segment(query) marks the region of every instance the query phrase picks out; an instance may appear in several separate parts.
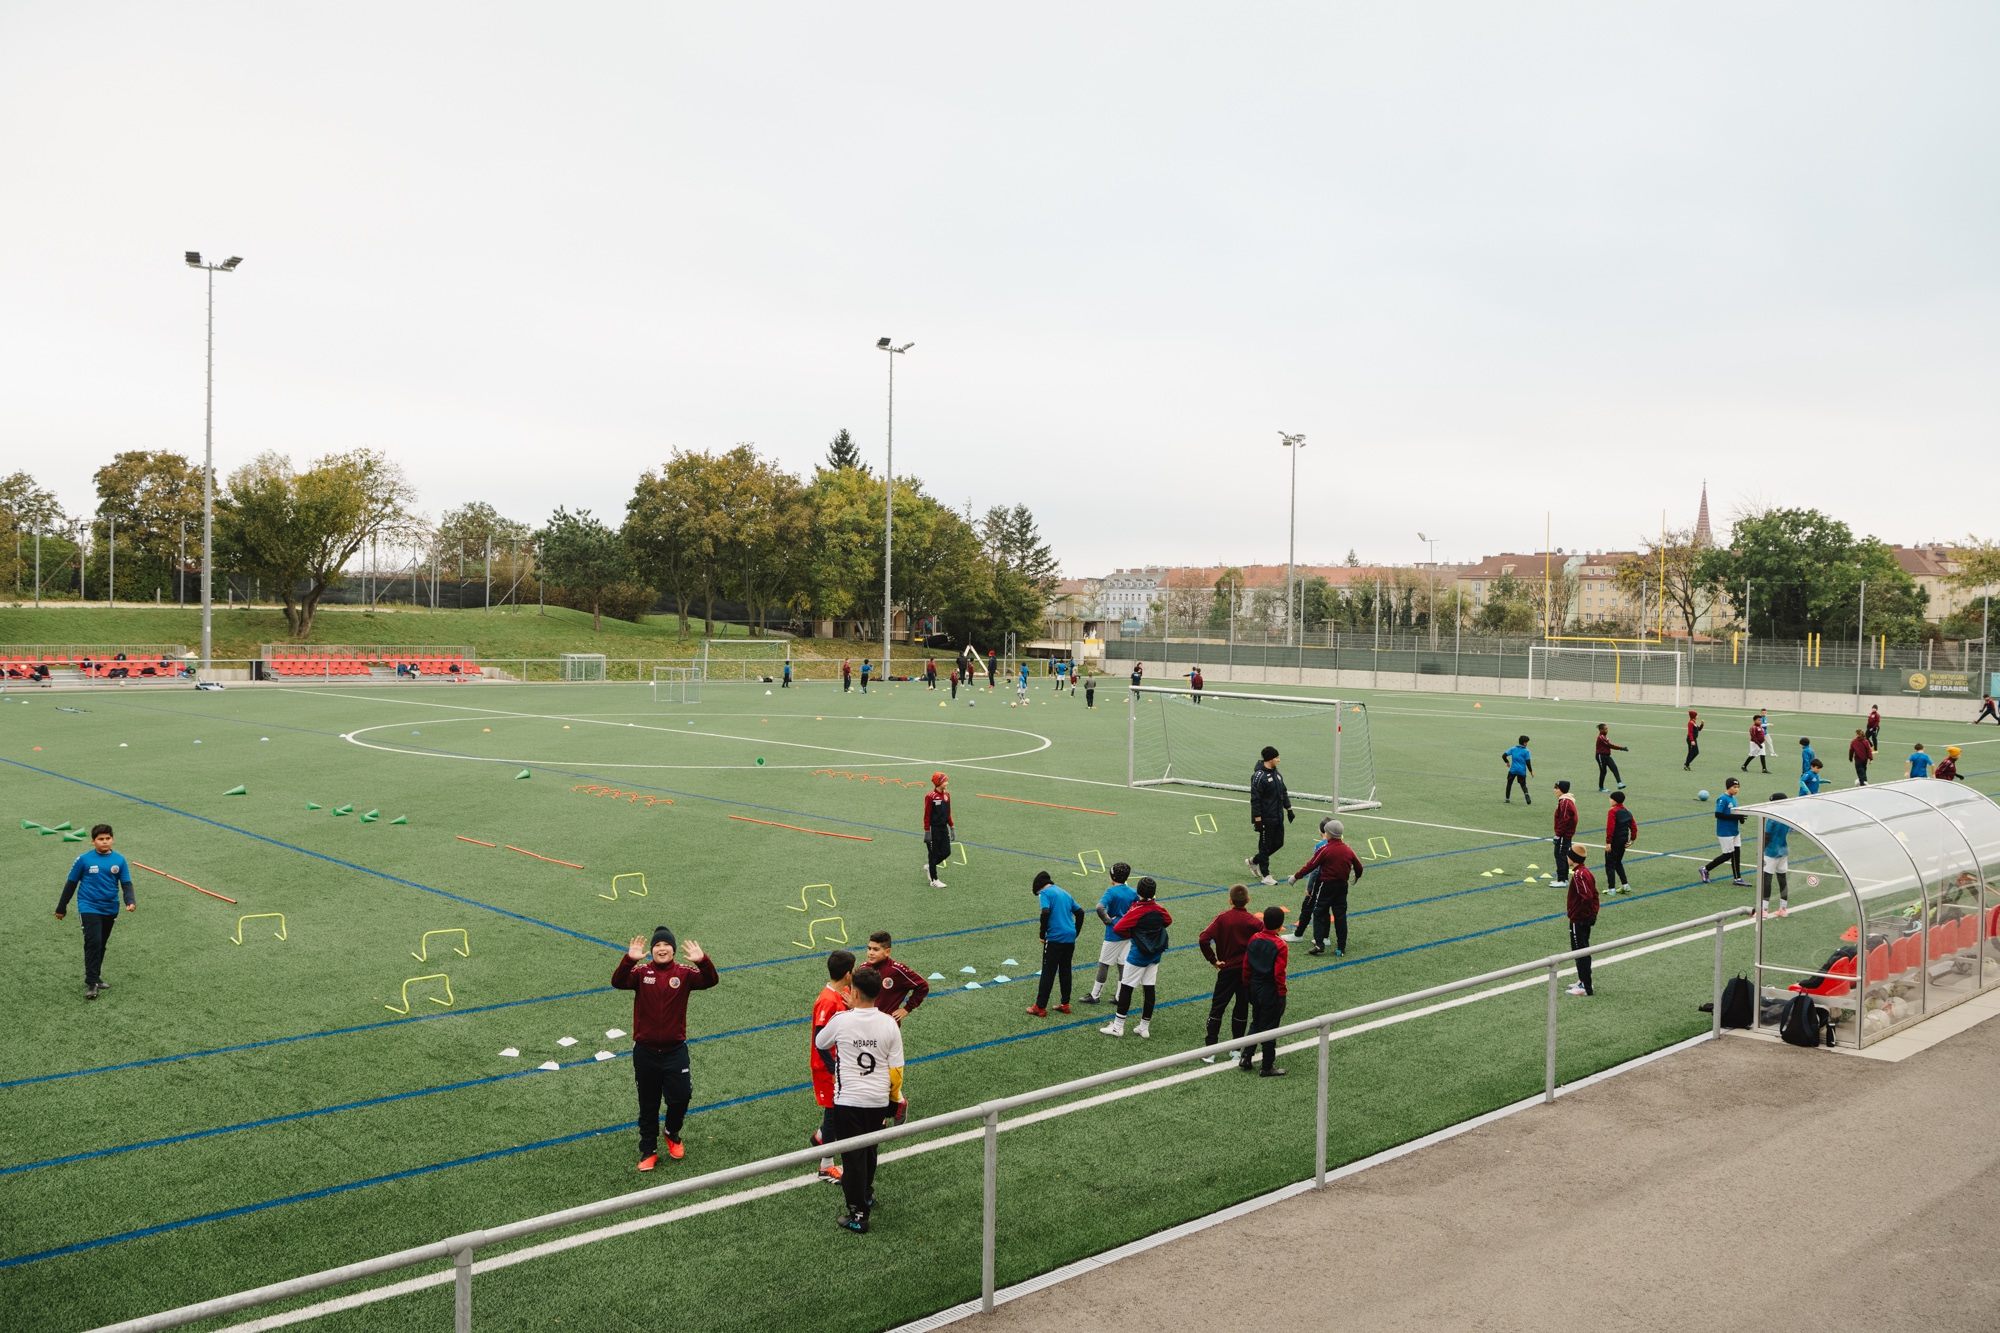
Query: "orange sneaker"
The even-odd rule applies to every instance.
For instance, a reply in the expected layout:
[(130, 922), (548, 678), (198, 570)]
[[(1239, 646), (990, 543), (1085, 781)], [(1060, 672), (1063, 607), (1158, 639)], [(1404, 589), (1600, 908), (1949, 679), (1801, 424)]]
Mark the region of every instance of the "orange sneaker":
[(1057, 1012), (1067, 1015), (1072, 1012), (1070, 1004), (1065, 1003), (1058, 1006)]
[(682, 1159), (684, 1155), (684, 1146), (679, 1139), (670, 1138), (666, 1147), (670, 1158), (677, 1161)]
[(1029, 1006), (1025, 1011), (1028, 1015), (1038, 1017), (1047, 1017), (1047, 1010), (1039, 1006)]
[(657, 1153), (649, 1153), (641, 1158), (637, 1165), (637, 1170), (643, 1172), (649, 1172), (655, 1169), (657, 1162)]

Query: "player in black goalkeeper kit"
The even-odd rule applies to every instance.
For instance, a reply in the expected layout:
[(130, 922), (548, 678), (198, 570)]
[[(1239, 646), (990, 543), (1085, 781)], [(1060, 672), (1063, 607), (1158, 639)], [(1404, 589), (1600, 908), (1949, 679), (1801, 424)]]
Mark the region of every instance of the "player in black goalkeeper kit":
[(1252, 772), (1250, 783), (1250, 807), (1252, 824), (1258, 835), (1257, 853), (1245, 861), (1247, 865), (1257, 870), (1265, 885), (1277, 883), (1270, 873), (1271, 856), (1283, 847), (1285, 823), (1295, 817), (1286, 785), (1278, 770), (1279, 751), (1275, 747), (1267, 746), (1262, 749), (1260, 760)]

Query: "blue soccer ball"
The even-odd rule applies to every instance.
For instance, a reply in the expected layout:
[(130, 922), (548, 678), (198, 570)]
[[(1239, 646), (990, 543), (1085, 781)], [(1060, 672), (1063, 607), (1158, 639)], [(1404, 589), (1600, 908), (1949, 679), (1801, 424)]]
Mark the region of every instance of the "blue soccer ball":
[(1705, 802), (1711, 799), (1711, 793), (1705, 789), (1698, 791), (1696, 798), (1699, 801)]

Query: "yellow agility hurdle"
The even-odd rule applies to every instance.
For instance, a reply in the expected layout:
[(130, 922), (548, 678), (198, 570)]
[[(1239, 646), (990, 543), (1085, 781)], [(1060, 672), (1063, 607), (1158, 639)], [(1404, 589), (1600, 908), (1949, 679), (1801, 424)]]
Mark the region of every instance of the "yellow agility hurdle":
[(464, 948), (455, 948), (450, 951), (462, 957), (469, 957), (469, 935), (464, 928), (450, 928), (424, 932), (420, 942), (420, 950), (410, 955), (419, 961), (428, 961), (427, 952), (429, 938), (439, 935), (459, 934)]
[(408, 997), (408, 987), (413, 984), (433, 980), (444, 981), (445, 999), (439, 1000), (434, 996), (424, 997), (444, 1007), (452, 1007), (456, 1002), (452, 994), (447, 973), (431, 975), (407, 979), (402, 985), (401, 996), (403, 1007), (399, 1009), (392, 1005), (384, 1005), (385, 1009), (400, 1015), (407, 1015), (410, 1011), (410, 1003)]
[[(832, 884), (814, 884), (803, 886), (800, 891), (801, 905), (795, 907), (787, 904), (787, 910), (809, 912), (813, 904), (830, 908), (837, 907), (837, 901)], [(826, 891), (825, 898), (808, 898), (809, 891), (822, 889)]]
[[(1197, 813), (1194, 817), (1195, 826), (1190, 835), (1200, 835), (1206, 833), (1219, 833), (1213, 814)], [(1202, 821), (1206, 821), (1206, 827)]]
[(626, 890), (627, 896), (638, 897), (650, 896), (643, 872), (624, 872), (613, 876), (611, 885), (612, 891), (608, 894), (601, 893), (597, 895), (600, 899), (615, 900), (619, 897), (619, 881), (630, 878), (637, 878), (642, 882), (639, 890)]
[(1078, 859), (1082, 874), (1088, 875), (1094, 868), (1085, 861), (1085, 857), (1096, 857), (1097, 863), (1094, 869), (1097, 873), (1108, 873), (1101, 852), (1097, 850), (1089, 850), (1078, 853)]
[[(1387, 839), (1380, 837), (1370, 837), (1367, 842), (1369, 859), (1387, 860), (1394, 855)], [(1380, 844), (1379, 851), (1376, 844)]]
[(252, 919), (265, 919), (274, 917), (280, 920), (280, 930), (274, 933), (274, 937), (283, 940), (288, 939), (287, 927), (283, 913), (264, 913), (260, 914), (248, 914), (239, 918), (236, 934), (231, 938), (231, 942), (238, 945), (243, 944), (243, 923)]
[[(809, 923), (808, 934), (808, 941), (791, 941), (795, 946), (806, 949), (816, 948), (827, 942), (845, 944), (849, 941), (843, 917), (837, 916), (817, 919)], [(837, 936), (832, 931), (823, 939), (817, 935), (817, 927), (828, 922), (838, 926), (839, 932)]]

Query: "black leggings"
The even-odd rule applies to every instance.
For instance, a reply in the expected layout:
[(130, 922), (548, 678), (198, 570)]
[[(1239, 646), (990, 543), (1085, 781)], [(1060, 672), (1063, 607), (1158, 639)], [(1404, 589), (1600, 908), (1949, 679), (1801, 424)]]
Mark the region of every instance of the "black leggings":
[(1527, 784), (1527, 774), (1509, 772), (1507, 777), (1502, 799), (1511, 799), (1511, 795), (1515, 782), (1519, 783), (1525, 802), (1531, 804), (1532, 800)]
[[(1154, 1012), (1156, 993), (1156, 985), (1148, 984), (1143, 986), (1141, 1021), (1149, 1021)], [(1116, 1001), (1116, 1013), (1121, 1019), (1129, 1015), (1132, 996), (1132, 987), (1120, 984)]]
[(1204, 1045), (1211, 1045), (1218, 1041), (1223, 1015), (1233, 1005), (1233, 1012), (1230, 1016), (1232, 1038), (1245, 1035), (1249, 1013), (1250, 993), (1243, 983), (1240, 961), (1236, 964), (1223, 966), (1217, 973), (1215, 988), (1208, 1017)]
[(1044, 942), (1042, 965), (1036, 1004), (1037, 1008), (1046, 1008), (1052, 992), (1059, 982), (1060, 1003), (1066, 1006), (1071, 1002), (1073, 979), (1072, 973), (1075, 944), (1074, 940), (1064, 943)]
[(1602, 754), (1597, 756), (1599, 791), (1604, 790), (1604, 780), (1607, 771), (1622, 786), (1622, 776), (1614, 759), (1608, 754)]
[(1315, 892), (1312, 919), (1315, 947), (1323, 948), (1327, 940), (1329, 919), (1332, 925), (1337, 949), (1344, 953), (1348, 935), (1347, 926), (1349, 885), (1347, 881), (1338, 881), (1330, 884), (1321, 881)]
[[(1261, 984), (1255, 983), (1250, 987), (1253, 1016), (1249, 1030), (1251, 1034), (1272, 1029), (1280, 1025), (1286, 1005), (1286, 997), (1279, 994), (1270, 979), (1266, 978)], [(1275, 1067), (1276, 1041), (1261, 1042), (1262, 1068), (1267, 1071)], [(1240, 1060), (1243, 1068), (1251, 1068), (1252, 1054), (1258, 1047), (1247, 1046), (1242, 1049)]]
[[(874, 1196), (873, 1184), (878, 1158), (878, 1145), (864, 1148), (843, 1150), (841, 1156), (843, 1196), (849, 1210), (865, 1213)], [(889, 1107), (851, 1107), (837, 1104), (833, 1109), (840, 1138), (847, 1139), (885, 1128), (891, 1111)]]
[[(1570, 921), (1569, 926), (1571, 950), (1587, 948), (1590, 943), (1590, 937), (1594, 922), (1582, 922)], [(1592, 959), (1586, 955), (1575, 959), (1578, 981), (1586, 994), (1594, 994), (1592, 979)]]
[(1687, 745), (1687, 753), (1684, 762), (1684, 769), (1688, 768), (1699, 755), (1699, 746), (1698, 741), (1690, 740)]
[(1739, 847), (1721, 853), (1707, 864), (1705, 868), (1710, 872), (1727, 861), (1730, 866), (1732, 878), (1741, 878), (1741, 849)]
[(1868, 762), (1863, 760), (1857, 760), (1853, 763), (1859, 785), (1867, 785), (1867, 776)]
[(1624, 870), (1623, 859), (1626, 848), (1626, 843), (1615, 841), (1607, 846), (1604, 862), (1606, 890), (1615, 889), (1621, 882), (1629, 887), (1629, 878)]
[(668, 1048), (660, 1049), (634, 1044), (633, 1063), (639, 1106), (638, 1122), (641, 1156), (655, 1153), (661, 1118), (660, 1111), (663, 1096), (666, 1103), (665, 1128), (669, 1139), (678, 1139), (692, 1096), (691, 1068), (686, 1044), (676, 1043)]

